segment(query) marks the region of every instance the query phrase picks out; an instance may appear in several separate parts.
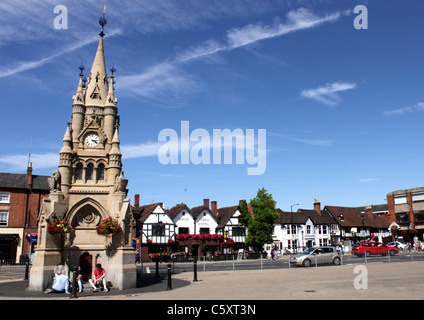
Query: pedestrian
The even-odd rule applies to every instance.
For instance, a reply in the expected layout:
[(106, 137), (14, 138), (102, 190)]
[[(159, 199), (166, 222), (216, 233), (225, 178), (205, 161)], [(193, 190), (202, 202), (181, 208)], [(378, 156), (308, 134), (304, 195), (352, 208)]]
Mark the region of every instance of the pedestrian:
[(344, 247), (342, 242), (340, 240), (339, 243), (339, 249), (341, 254), (344, 255)]
[(76, 280), (78, 287), (78, 292), (83, 292), (83, 277), (81, 273), (81, 269), (79, 265), (77, 268), (76, 276), (77, 274), (76, 279)]
[(104, 289), (105, 293), (109, 291), (106, 284), (106, 278), (105, 280), (106, 274), (106, 273), (105, 269), (103, 269), (100, 263), (98, 264), (97, 264), (95, 269), (94, 272), (94, 282), (93, 279), (89, 279), (89, 284), (93, 287), (93, 291), (96, 292), (98, 291), (97, 286), (103, 284)]
[(275, 249), (273, 246), (271, 249), (271, 260), (275, 260)]
[(69, 294), (69, 277), (62, 273), (62, 269), (57, 271), (58, 272), (53, 279), (53, 283), (51, 288), (46, 290), (45, 293), (64, 293)]

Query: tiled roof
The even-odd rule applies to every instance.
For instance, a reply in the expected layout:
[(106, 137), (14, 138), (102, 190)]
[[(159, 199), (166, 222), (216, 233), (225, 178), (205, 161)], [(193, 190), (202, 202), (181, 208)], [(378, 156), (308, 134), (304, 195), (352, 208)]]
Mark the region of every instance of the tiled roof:
[(188, 208), (186, 204), (182, 203), (176, 205), (170, 209), (165, 211), (172, 220), (177, 214), (183, 210), (187, 211), (188, 213), (192, 214), (190, 208)]
[[(389, 228), (389, 223), (381, 217), (379, 217), (375, 214), (364, 213), (364, 221), (362, 221), (361, 212), (357, 208), (351, 207), (329, 206), (325, 206), (323, 211), (328, 210), (331, 214), (337, 221), (342, 227), (360, 227), (362, 226), (370, 228)], [(343, 219), (340, 217), (343, 216)]]
[(317, 211), (308, 209), (299, 209), (295, 212), (285, 212), (280, 209), (277, 209), (278, 214), (279, 212), (280, 217), (277, 223), (286, 224), (305, 224), (308, 218), (316, 225), (321, 224), (333, 224), (337, 222), (326, 212), (322, 211), (320, 215)]
[(154, 204), (143, 205), (145, 206), (134, 207), (133, 205), (132, 210), (134, 216), (139, 215), (139, 219), (137, 219), (141, 222), (144, 222), (153, 211), (159, 204), (159, 206), (163, 203), (152, 203)]
[[(19, 189), (28, 189), (28, 183), (26, 174), (4, 173), (0, 173), (0, 188)], [(48, 181), (49, 176), (32, 175), (32, 189), (39, 190), (50, 190), (49, 186)]]
[(234, 206), (226, 207), (219, 208), (217, 211), (217, 214), (219, 222), (217, 228), (223, 228), (229, 220), (237, 210), (238, 209), (238, 205)]

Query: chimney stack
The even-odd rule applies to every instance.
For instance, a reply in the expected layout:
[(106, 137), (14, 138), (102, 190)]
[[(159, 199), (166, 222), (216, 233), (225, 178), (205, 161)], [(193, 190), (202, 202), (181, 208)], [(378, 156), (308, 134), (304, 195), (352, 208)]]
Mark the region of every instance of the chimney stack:
[(203, 200), (204, 202), (204, 207), (205, 205), (208, 209), (209, 207), (209, 199), (205, 199)]
[(365, 213), (370, 216), (372, 216), (373, 212), (372, 207), (373, 206), (370, 205), (366, 206), (366, 208)]
[(216, 217), (217, 213), (217, 201), (211, 201), (211, 210), (212, 212)]
[(28, 164), (26, 177), (27, 177), (28, 188), (31, 189), (32, 187), (32, 162), (29, 162)]
[(316, 199), (314, 199), (314, 210), (320, 214), (321, 216), (321, 206), (320, 202)]
[(140, 196), (139, 194), (135, 194), (134, 199), (134, 207), (139, 207), (139, 200)]

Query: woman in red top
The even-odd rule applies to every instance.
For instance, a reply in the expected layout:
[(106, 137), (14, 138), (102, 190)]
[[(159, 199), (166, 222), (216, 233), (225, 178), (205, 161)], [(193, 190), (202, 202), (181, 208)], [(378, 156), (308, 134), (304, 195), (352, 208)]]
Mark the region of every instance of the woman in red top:
[(94, 282), (93, 279), (89, 279), (89, 282), (92, 287), (94, 292), (97, 292), (98, 290), (96, 286), (97, 285), (102, 283), (104, 288), (104, 292), (108, 292), (108, 289), (106, 285), (106, 281), (105, 279), (106, 273), (105, 269), (103, 269), (100, 263), (98, 264), (97, 264), (95, 269), (94, 272)]

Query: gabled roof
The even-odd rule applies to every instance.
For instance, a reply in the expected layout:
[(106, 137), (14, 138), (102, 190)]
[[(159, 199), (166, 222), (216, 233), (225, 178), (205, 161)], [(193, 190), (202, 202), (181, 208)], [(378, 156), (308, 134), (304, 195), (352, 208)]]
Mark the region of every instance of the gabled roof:
[(139, 216), (139, 218), (138, 220), (143, 223), (154, 210), (157, 206), (160, 206), (161, 208), (162, 203), (152, 203), (154, 204), (150, 204), (142, 206), (136, 207), (132, 207), (132, 211), (134, 216)]
[[(4, 173), (0, 173), (0, 188), (21, 189), (28, 189), (28, 182), (26, 174)], [(50, 189), (48, 182), (49, 176), (32, 175), (32, 189), (37, 190), (44, 190), (49, 191)]]
[(328, 211), (336, 220), (342, 227), (362, 227), (362, 226), (370, 228), (388, 228), (389, 224), (386, 220), (374, 214), (363, 213), (364, 220), (362, 222), (361, 213), (357, 208), (351, 207), (329, 206), (325, 206), (323, 211), (329, 210)]
[(176, 205), (170, 209), (168, 210), (166, 210), (166, 212), (171, 219), (172, 219), (179, 213), (183, 210), (187, 211), (189, 214), (193, 215), (190, 209), (186, 204), (182, 203)]
[(207, 210), (214, 218), (217, 218), (214, 214), (209, 208), (210, 207), (202, 205), (200, 206), (194, 207), (190, 209), (194, 217), (197, 217), (203, 210)]
[(224, 207), (218, 209), (217, 211), (217, 215), (219, 223), (217, 227), (218, 228), (223, 228), (231, 218), (238, 209), (239, 207), (237, 204), (236, 206)]

